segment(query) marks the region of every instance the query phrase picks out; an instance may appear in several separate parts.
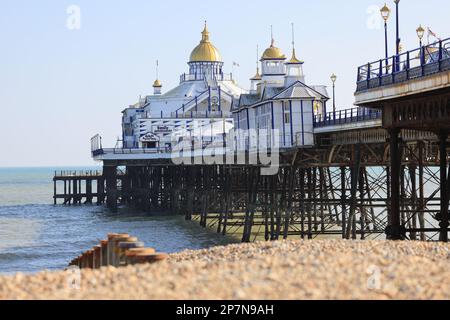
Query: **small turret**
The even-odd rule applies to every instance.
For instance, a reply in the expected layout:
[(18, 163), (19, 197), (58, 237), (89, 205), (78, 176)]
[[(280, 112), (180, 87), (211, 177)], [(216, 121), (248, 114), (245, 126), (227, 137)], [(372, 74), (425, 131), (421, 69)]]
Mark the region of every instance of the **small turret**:
[(261, 59), (262, 67), (262, 81), (271, 87), (282, 87), (284, 84), (284, 77), (286, 72), (284, 62), (286, 59), (286, 57), (279, 48), (275, 47), (275, 41), (273, 37), (273, 31), (272, 33), (272, 38), (270, 47), (265, 50)]
[(162, 91), (162, 85), (161, 81), (157, 79), (157, 81), (156, 79), (153, 85), (154, 91), (154, 95), (161, 95)]
[(303, 72), (303, 64), (304, 62), (300, 60), (296, 57), (295, 43), (294, 28), (294, 24), (292, 24), (292, 56), (290, 60), (285, 63), (286, 67), (285, 86), (288, 86), (298, 81), (302, 82), (303, 83), (305, 82), (305, 78)]
[(255, 93), (257, 90), (258, 85), (261, 83), (262, 78), (260, 74), (259, 63), (258, 59), (259, 57), (259, 48), (257, 45), (257, 50), (256, 69), (256, 74), (251, 79), (250, 77), (251, 85), (251, 92)]
[(157, 59), (156, 64), (156, 79), (153, 84), (154, 91), (154, 95), (161, 95), (162, 93), (162, 84), (160, 80), (159, 79), (159, 62)]

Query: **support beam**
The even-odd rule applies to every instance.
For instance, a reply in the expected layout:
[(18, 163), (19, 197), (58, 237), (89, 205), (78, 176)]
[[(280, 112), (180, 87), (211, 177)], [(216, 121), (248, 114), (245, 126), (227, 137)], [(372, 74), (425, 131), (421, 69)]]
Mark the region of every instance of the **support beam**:
[(391, 181), (390, 190), (391, 195), (390, 208), (390, 225), (387, 227), (386, 232), (387, 238), (390, 240), (402, 240), (405, 238), (405, 234), (404, 229), (401, 225), (400, 220), (400, 173), (401, 163), (399, 145), (399, 136), (400, 130), (396, 128), (389, 130), (390, 140), (390, 164), (391, 170), (390, 183)]
[(439, 134), (440, 165), (440, 181), (441, 199), (440, 222), (440, 229), (441, 227), (440, 236), (440, 241), (444, 242), (448, 242), (448, 234), (449, 220), (448, 207), (449, 205), (448, 201), (447, 168), (447, 152), (446, 147), (448, 132), (442, 130)]
[(104, 177), (106, 181), (106, 193), (107, 201), (106, 199), (107, 207), (113, 212), (117, 212), (118, 210), (117, 200), (118, 196), (117, 183), (117, 167), (115, 166), (104, 166), (103, 171)]

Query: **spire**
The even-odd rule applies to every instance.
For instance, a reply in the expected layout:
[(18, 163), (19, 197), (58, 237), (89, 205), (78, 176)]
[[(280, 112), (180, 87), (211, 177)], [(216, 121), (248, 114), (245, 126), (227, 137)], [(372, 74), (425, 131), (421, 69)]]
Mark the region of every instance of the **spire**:
[(256, 75), (252, 78), (249, 80), (261, 80), (261, 78), (259, 66), (259, 45), (257, 45), (256, 54)]
[(273, 25), (271, 25), (271, 47), (274, 47), (275, 39), (274, 41), (273, 29)]
[(202, 38), (201, 43), (208, 43), (209, 41), (209, 32), (207, 26), (207, 21), (205, 20), (204, 30), (202, 32)]
[(159, 79), (159, 60), (156, 60), (156, 79)]
[(292, 58), (286, 63), (291, 64), (302, 64), (303, 62), (304, 61), (300, 61), (296, 56), (295, 41), (295, 34), (294, 23), (291, 24), (292, 28)]
[(266, 60), (285, 60), (286, 58), (279, 48), (275, 47), (275, 41), (273, 33), (273, 27), (271, 24), (271, 43), (270, 47), (265, 50), (261, 59), (261, 61)]
[(201, 32), (202, 36), (200, 43), (194, 49), (191, 53), (189, 63), (196, 62), (223, 62), (220, 54), (216, 47), (211, 43), (210, 38), (210, 34), (208, 30), (207, 22), (205, 20), (204, 30)]

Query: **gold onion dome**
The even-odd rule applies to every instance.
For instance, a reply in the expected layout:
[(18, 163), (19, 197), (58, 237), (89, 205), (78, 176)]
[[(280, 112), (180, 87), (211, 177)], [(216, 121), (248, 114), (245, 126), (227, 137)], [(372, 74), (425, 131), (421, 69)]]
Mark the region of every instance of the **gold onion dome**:
[(262, 78), (259, 72), (259, 68), (257, 68), (257, 71), (254, 77), (253, 77), (249, 80), (262, 80)]
[(287, 63), (288, 64), (303, 64), (304, 62), (300, 60), (296, 57), (296, 53), (295, 48), (293, 48), (292, 57)]
[(279, 48), (275, 47), (274, 45), (274, 41), (272, 38), (271, 46), (264, 51), (262, 58), (262, 60), (282, 60), (286, 59), (286, 57)]
[(202, 39), (199, 44), (192, 52), (190, 56), (190, 62), (221, 62), (222, 60), (221, 56), (217, 48), (210, 42), (209, 37), (209, 33), (206, 23), (204, 29), (202, 33)]
[(157, 81), (156, 79), (153, 85), (153, 87), (157, 88), (162, 87), (162, 85), (161, 81), (157, 79)]

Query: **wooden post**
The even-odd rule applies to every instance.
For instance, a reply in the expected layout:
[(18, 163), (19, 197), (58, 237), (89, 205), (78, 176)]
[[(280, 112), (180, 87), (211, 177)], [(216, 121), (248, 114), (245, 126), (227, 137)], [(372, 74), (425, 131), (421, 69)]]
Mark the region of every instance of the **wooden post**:
[(92, 204), (92, 180), (91, 178), (87, 178), (86, 181), (86, 203), (88, 204)]
[(54, 181), (54, 205), (58, 204), (57, 203), (57, 197), (56, 199), (57, 193), (57, 188), (56, 179), (54, 179), (53, 183)]
[(115, 166), (104, 166), (103, 173), (104, 173), (104, 177), (106, 181), (106, 197), (107, 207), (113, 212), (117, 212), (118, 210), (117, 197), (117, 167)]

